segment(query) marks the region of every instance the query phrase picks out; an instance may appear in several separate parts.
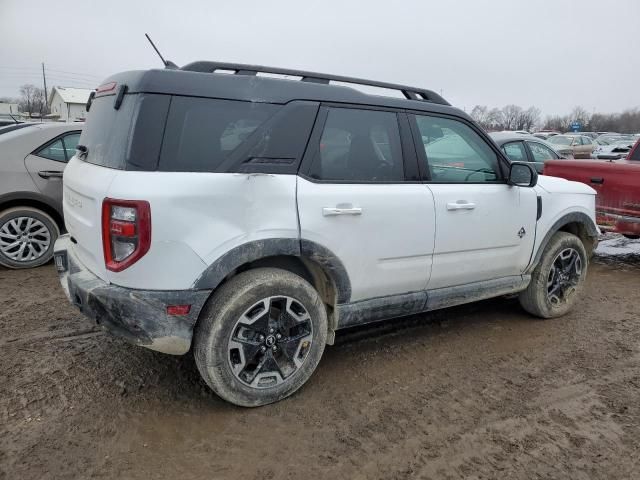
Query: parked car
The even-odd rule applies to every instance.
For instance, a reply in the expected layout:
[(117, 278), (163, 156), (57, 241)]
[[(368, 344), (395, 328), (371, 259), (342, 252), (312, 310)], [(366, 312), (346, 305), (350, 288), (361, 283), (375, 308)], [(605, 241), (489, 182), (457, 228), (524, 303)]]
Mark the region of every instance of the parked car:
[(590, 132), (582, 131), (580, 132), (567, 132), (563, 135), (572, 135), (570, 136), (577, 135), (581, 135), (586, 136), (594, 140), (600, 136), (600, 134), (596, 132)]
[(533, 133), (533, 135), (546, 141), (549, 137), (561, 134), (558, 132), (546, 130), (542, 130), (537, 132)]
[(24, 123), (0, 128), (0, 265), (10, 268), (28, 268), (41, 265), (52, 259), (54, 243), (60, 232), (64, 229), (62, 209), (62, 173), (67, 162), (73, 155), (83, 124), (37, 123)]
[(539, 174), (543, 174), (544, 163), (549, 160), (565, 158), (573, 158), (572, 150), (567, 148), (561, 153), (555, 150), (549, 143), (533, 136), (524, 138), (520, 134), (509, 132), (495, 132), (489, 134), (510, 161), (531, 162)]
[(636, 142), (636, 139), (630, 139), (628, 140), (621, 140), (613, 141), (604, 145), (598, 145), (592, 154), (593, 158), (614, 160), (617, 159), (623, 159), (627, 157)]
[(596, 146), (590, 137), (582, 135), (569, 135), (566, 134), (562, 135), (557, 135), (549, 138), (548, 141), (557, 148), (569, 148), (572, 150), (574, 158), (591, 158), (592, 153)]
[(14, 125), (23, 123), (23, 122), (15, 120), (14, 118), (8, 117), (1, 117), (0, 115), (0, 127), (4, 127), (10, 125)]
[(596, 199), (597, 222), (605, 229), (620, 233), (631, 238), (640, 238), (640, 147), (638, 142), (626, 160), (604, 161), (600, 160), (580, 161), (555, 161), (546, 163), (545, 174), (581, 182), (591, 186), (598, 192)]
[(599, 146), (606, 146), (618, 142), (630, 142), (630, 144), (634, 144), (638, 139), (637, 135), (626, 134), (605, 134), (598, 137), (594, 142)]
[[(528, 162), (511, 162), (471, 118), (431, 90), (295, 70), (198, 61), (179, 69), (126, 72), (110, 77), (95, 93), (75, 157), (69, 162), (64, 177), (64, 215), (68, 233), (56, 241), (55, 260), (63, 289), (71, 302), (98, 325), (132, 342), (164, 353), (183, 354), (193, 348), (198, 370), (216, 394), (237, 405), (256, 406), (278, 401), (300, 388), (316, 369), (325, 348), (343, 328), (517, 292), (523, 309), (540, 318), (558, 317), (569, 311), (580, 296), (597, 235), (594, 190), (582, 184), (540, 176)], [(399, 90), (405, 99), (366, 94), (333, 81)], [(300, 80), (276, 78), (272, 75), (297, 76)]]

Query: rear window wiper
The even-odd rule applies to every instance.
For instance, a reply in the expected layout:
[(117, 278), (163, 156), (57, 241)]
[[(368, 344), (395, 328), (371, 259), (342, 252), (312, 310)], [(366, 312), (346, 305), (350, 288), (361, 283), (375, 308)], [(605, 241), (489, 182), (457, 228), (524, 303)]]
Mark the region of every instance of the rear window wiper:
[(86, 158), (88, 154), (88, 149), (86, 146), (78, 144), (76, 147), (76, 150), (81, 153), (78, 154), (79, 159), (80, 158)]

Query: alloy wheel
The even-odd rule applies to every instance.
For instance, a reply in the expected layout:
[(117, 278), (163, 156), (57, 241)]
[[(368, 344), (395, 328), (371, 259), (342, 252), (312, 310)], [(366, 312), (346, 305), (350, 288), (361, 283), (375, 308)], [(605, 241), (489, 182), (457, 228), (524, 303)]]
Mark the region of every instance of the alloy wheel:
[(276, 386), (287, 380), (301, 368), (311, 347), (313, 330), (311, 318), (304, 306), (298, 300), (285, 296), (274, 296), (260, 300), (250, 307), (236, 322), (228, 342), (228, 359), (232, 372), (238, 380), (253, 388), (267, 388)]
[(557, 255), (552, 264), (547, 281), (547, 298), (552, 305), (559, 305), (566, 302), (575, 291), (582, 274), (582, 261), (578, 252), (572, 248), (568, 248), (563, 250)]
[(26, 216), (20, 216), (8, 220), (0, 226), (0, 252), (7, 258), (13, 261), (24, 263), (36, 260), (43, 256), (48, 250), (51, 244), (51, 233), (45, 224), (37, 218)]

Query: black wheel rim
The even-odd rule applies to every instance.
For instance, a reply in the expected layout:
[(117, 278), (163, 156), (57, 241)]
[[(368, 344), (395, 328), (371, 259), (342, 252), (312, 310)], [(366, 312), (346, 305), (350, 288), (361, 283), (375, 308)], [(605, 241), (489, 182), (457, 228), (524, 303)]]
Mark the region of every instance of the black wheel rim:
[(310, 316), (305, 308), (299, 301), (287, 296), (274, 296), (260, 300), (253, 305), (236, 321), (228, 342), (227, 357), (232, 371), (236, 378), (248, 386), (261, 389), (277, 386), (290, 379), (302, 366), (307, 358), (312, 343), (313, 329)]
[(557, 255), (552, 264), (547, 281), (547, 297), (550, 303), (555, 306), (561, 305), (567, 302), (574, 293), (582, 275), (582, 261), (578, 252), (572, 248), (568, 248), (563, 250)]

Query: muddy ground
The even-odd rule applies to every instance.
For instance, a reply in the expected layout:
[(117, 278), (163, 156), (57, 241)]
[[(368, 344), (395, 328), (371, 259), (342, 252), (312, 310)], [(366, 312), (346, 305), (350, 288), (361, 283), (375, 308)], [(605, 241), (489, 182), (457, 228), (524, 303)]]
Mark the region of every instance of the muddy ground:
[(295, 396), (278, 404), (253, 410), (236, 408), (216, 398), (199, 378), (192, 356), (172, 357), (138, 348), (99, 332), (65, 301), (52, 265), (28, 271), (0, 270), (0, 479), (162, 478), (181, 479), (300, 479), (509, 478), (640, 479), (640, 256), (628, 253), (615, 260), (599, 258), (590, 270), (586, 295), (574, 312), (559, 320), (537, 321), (521, 311), (514, 299), (500, 299), (339, 334), (337, 346), (329, 347), (315, 375)]

